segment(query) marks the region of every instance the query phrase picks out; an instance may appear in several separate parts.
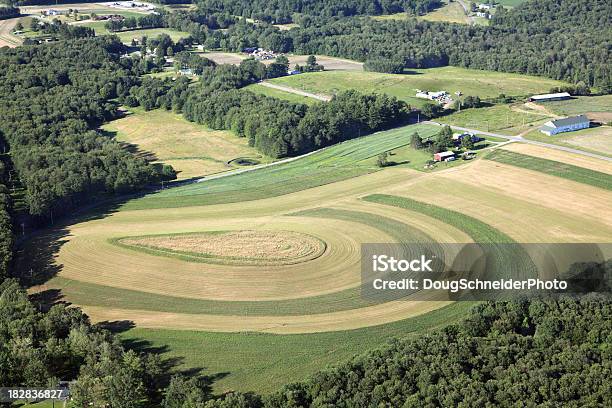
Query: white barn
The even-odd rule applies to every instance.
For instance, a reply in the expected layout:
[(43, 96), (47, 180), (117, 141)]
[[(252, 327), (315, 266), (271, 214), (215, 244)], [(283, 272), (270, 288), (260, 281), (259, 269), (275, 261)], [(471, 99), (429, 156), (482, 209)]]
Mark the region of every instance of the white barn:
[(541, 132), (549, 136), (555, 135), (559, 133), (565, 132), (569, 132), (587, 128), (590, 126), (590, 120), (584, 115), (577, 116), (554, 120), (545, 123), (540, 129)]

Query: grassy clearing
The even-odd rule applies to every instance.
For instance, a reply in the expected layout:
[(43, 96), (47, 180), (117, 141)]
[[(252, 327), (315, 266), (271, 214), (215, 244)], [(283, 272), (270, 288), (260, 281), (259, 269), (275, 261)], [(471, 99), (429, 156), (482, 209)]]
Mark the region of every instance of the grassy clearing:
[(596, 112), (612, 112), (612, 95), (605, 95), (601, 96), (580, 96), (568, 100), (547, 102), (541, 105), (558, 115), (567, 116), (577, 115), (585, 113)]
[(612, 190), (612, 176), (608, 174), (556, 161), (521, 154), (505, 150), (497, 149), (486, 156), (486, 159), (491, 160), (510, 165), (540, 172), (608, 190)]
[(110, 32), (104, 27), (105, 23), (104, 21), (91, 21), (93, 22), (83, 23), (82, 26), (93, 28), (97, 36), (106, 35), (116, 35), (124, 44), (130, 44), (133, 39), (140, 39), (144, 36), (151, 38), (155, 38), (162, 34), (167, 34), (175, 42), (182, 38), (188, 37), (190, 33), (170, 29), (168, 28), (162, 28), (140, 29), (115, 32)]
[(237, 167), (226, 163), (236, 157), (251, 157), (264, 162), (270, 160), (261, 156), (255, 149), (248, 146), (246, 139), (237, 137), (230, 132), (211, 130), (203, 126), (186, 121), (181, 115), (160, 109), (147, 112), (141, 109), (132, 109), (133, 113), (127, 116), (104, 125), (101, 129), (114, 135), (118, 141), (128, 144), (132, 151), (148, 160), (163, 162), (172, 165), (178, 172), (179, 179), (183, 179), (230, 170)]
[(160, 347), (164, 358), (177, 358), (180, 362), (178, 369), (202, 369), (202, 374), (214, 377), (213, 390), (218, 393), (232, 390), (268, 393), (275, 391), (285, 384), (305, 378), (328, 365), (342, 363), (354, 356), (385, 344), (391, 337), (402, 337), (415, 336), (460, 320), (464, 317), (473, 306), (472, 302), (458, 302), (449, 306), (409, 319), (384, 325), (348, 331), (293, 335), (281, 335), (250, 333), (212, 333), (189, 331), (145, 329), (133, 329), (121, 334), (127, 346), (139, 349), (150, 347)]
[(452, 67), (442, 67), (427, 69), (415, 69), (406, 74), (388, 74), (369, 72), (350, 72), (328, 71), (291, 76), (272, 79), (270, 82), (303, 90), (308, 92), (332, 95), (347, 89), (355, 89), (365, 92), (373, 92), (384, 93), (394, 96), (415, 106), (422, 106), (426, 101), (415, 97), (416, 89), (432, 91), (445, 90), (452, 94), (459, 91), (466, 95), (478, 96), (482, 98), (491, 98), (503, 94), (517, 96), (548, 91), (552, 86), (561, 86), (563, 82), (538, 77)]
[(279, 99), (282, 99), (290, 102), (311, 105), (318, 102), (316, 99), (304, 96), (291, 93), (257, 84), (253, 84), (248, 86), (244, 89), (252, 92), (258, 94)]
[(509, 134), (518, 134), (551, 119), (547, 116), (539, 113), (532, 113), (522, 110), (516, 110), (510, 105), (496, 105), (491, 107), (472, 109), (465, 109), (437, 119), (435, 120), (441, 123), (486, 131), (502, 131)]
[(427, 21), (442, 22), (446, 22), (464, 24), (468, 24), (469, 20), (467, 17), (463, 8), (457, 1), (451, 2), (445, 2), (444, 6), (418, 18)]
[(367, 160), (383, 152), (392, 150), (410, 143), (410, 135), (416, 130), (425, 138), (438, 132), (437, 127), (428, 125), (411, 125), (344, 142), (303, 158), (290, 162), (236, 175), (175, 188), (160, 192), (154, 195), (131, 201), (123, 205), (124, 209), (170, 208), (177, 207), (237, 202), (278, 196), (378, 171), (379, 169), (370, 165)]
[[(464, 24), (468, 24), (469, 22), (467, 17), (461, 5), (457, 2), (443, 1), (443, 6), (424, 15), (416, 17), (420, 20), (457, 23)], [(407, 20), (415, 17), (414, 15), (404, 12), (387, 15), (374, 16), (373, 19), (381, 21), (390, 20)]]

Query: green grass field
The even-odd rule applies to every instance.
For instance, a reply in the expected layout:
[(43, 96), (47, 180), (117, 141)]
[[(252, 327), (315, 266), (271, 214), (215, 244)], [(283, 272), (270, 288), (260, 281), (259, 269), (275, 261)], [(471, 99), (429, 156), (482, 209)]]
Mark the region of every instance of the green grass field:
[(284, 100), (295, 103), (300, 103), (310, 105), (320, 102), (313, 98), (282, 91), (277, 89), (271, 88), (257, 84), (252, 84), (242, 89), (250, 91), (254, 93), (275, 98)]
[(568, 100), (547, 102), (541, 105), (557, 115), (571, 116), (589, 112), (610, 112), (612, 115), (612, 95), (605, 95), (601, 96), (580, 96)]
[(370, 72), (327, 71), (290, 76), (272, 79), (270, 82), (314, 93), (332, 95), (344, 90), (355, 89), (364, 92), (386, 93), (415, 106), (422, 106), (427, 100), (414, 97), (417, 89), (431, 91), (445, 90), (454, 96), (455, 92), (459, 91), (466, 95), (478, 96), (482, 98), (489, 98), (496, 97), (501, 93), (512, 96), (520, 96), (533, 93), (546, 92), (552, 87), (564, 85), (563, 82), (538, 77), (452, 67), (440, 67), (442, 68), (415, 69), (406, 74), (389, 74)]
[(303, 379), (327, 366), (344, 362), (355, 356), (385, 344), (390, 338), (415, 336), (446, 325), (460, 321), (474, 304), (470, 302), (459, 302), (417, 317), (389, 324), (348, 331), (326, 332), (313, 334), (283, 335), (252, 333), (217, 333), (173, 330), (133, 329), (121, 334), (127, 346), (137, 348), (158, 347), (164, 350), (161, 357), (169, 359), (178, 359), (180, 365), (177, 369), (182, 370), (202, 368), (201, 374), (212, 377), (216, 393), (233, 390), (269, 393), (278, 390), (282, 385)]
[(608, 190), (612, 190), (612, 176), (608, 174), (556, 161), (521, 154), (505, 150), (497, 149), (486, 156), (486, 159), (491, 160), (510, 165), (540, 172)]
[(536, 113), (532, 113), (522, 110), (513, 110), (512, 106), (508, 105), (495, 105), (490, 107), (473, 109), (466, 109), (435, 119), (437, 121), (441, 123), (469, 128), (492, 132), (497, 131), (512, 135), (518, 134), (550, 119), (551, 118), (543, 114)]
[(130, 44), (133, 38), (139, 39), (146, 35), (149, 38), (155, 38), (162, 34), (166, 34), (170, 36), (173, 41), (177, 41), (182, 38), (188, 37), (190, 33), (164, 28), (140, 29), (116, 32), (111, 32), (106, 29), (104, 21), (97, 21), (93, 22), (85, 23), (82, 26), (93, 28), (98, 36), (105, 35), (116, 35), (123, 43)]
[(196, 183), (163, 191), (152, 196), (130, 201), (123, 206), (124, 209), (170, 208), (187, 206), (226, 203), (253, 200), (282, 195), (378, 171), (369, 160), (381, 153), (410, 144), (410, 136), (415, 130), (424, 137), (428, 137), (440, 131), (437, 127), (428, 125), (411, 125), (344, 142), (298, 160), (228, 177), (210, 180), (204, 183)]

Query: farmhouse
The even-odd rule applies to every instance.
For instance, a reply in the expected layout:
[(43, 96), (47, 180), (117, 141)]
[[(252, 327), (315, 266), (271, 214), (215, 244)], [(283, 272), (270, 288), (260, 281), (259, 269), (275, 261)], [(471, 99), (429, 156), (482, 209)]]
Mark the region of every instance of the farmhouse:
[(566, 92), (561, 92), (563, 93), (544, 94), (540, 95), (534, 95), (529, 98), (528, 97), (528, 101), (533, 102), (543, 102), (552, 101), (563, 100), (571, 98), (570, 94)]
[(581, 129), (589, 128), (590, 124), (590, 120), (584, 115), (577, 116), (554, 120), (545, 123), (540, 129), (541, 132), (549, 136), (564, 132), (569, 132)]
[(444, 152), (435, 153), (434, 156), (434, 161), (438, 162), (445, 161), (448, 159), (453, 158), (455, 157), (455, 153), (451, 151), (446, 151)]

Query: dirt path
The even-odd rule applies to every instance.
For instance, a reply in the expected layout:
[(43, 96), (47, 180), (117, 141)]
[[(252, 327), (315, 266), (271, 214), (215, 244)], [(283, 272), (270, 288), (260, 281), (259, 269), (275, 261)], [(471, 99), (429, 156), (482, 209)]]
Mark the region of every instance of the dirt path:
[(7, 46), (12, 48), (21, 45), (22, 40), (12, 34), (14, 28), (20, 18), (21, 17), (10, 19), (0, 20), (0, 47)]
[(299, 95), (315, 99), (326, 102), (331, 100), (331, 97), (327, 95), (315, 94), (307, 92), (297, 89), (285, 86), (275, 84), (268, 82), (264, 81), (259, 83), (260, 85), (279, 90)]
[(470, 16), (470, 11), (467, 3), (466, 3), (462, 0), (458, 0), (459, 3), (462, 7), (464, 11), (468, 21), (470, 25), (474, 25), (475, 23), (475, 22), (472, 16)]

